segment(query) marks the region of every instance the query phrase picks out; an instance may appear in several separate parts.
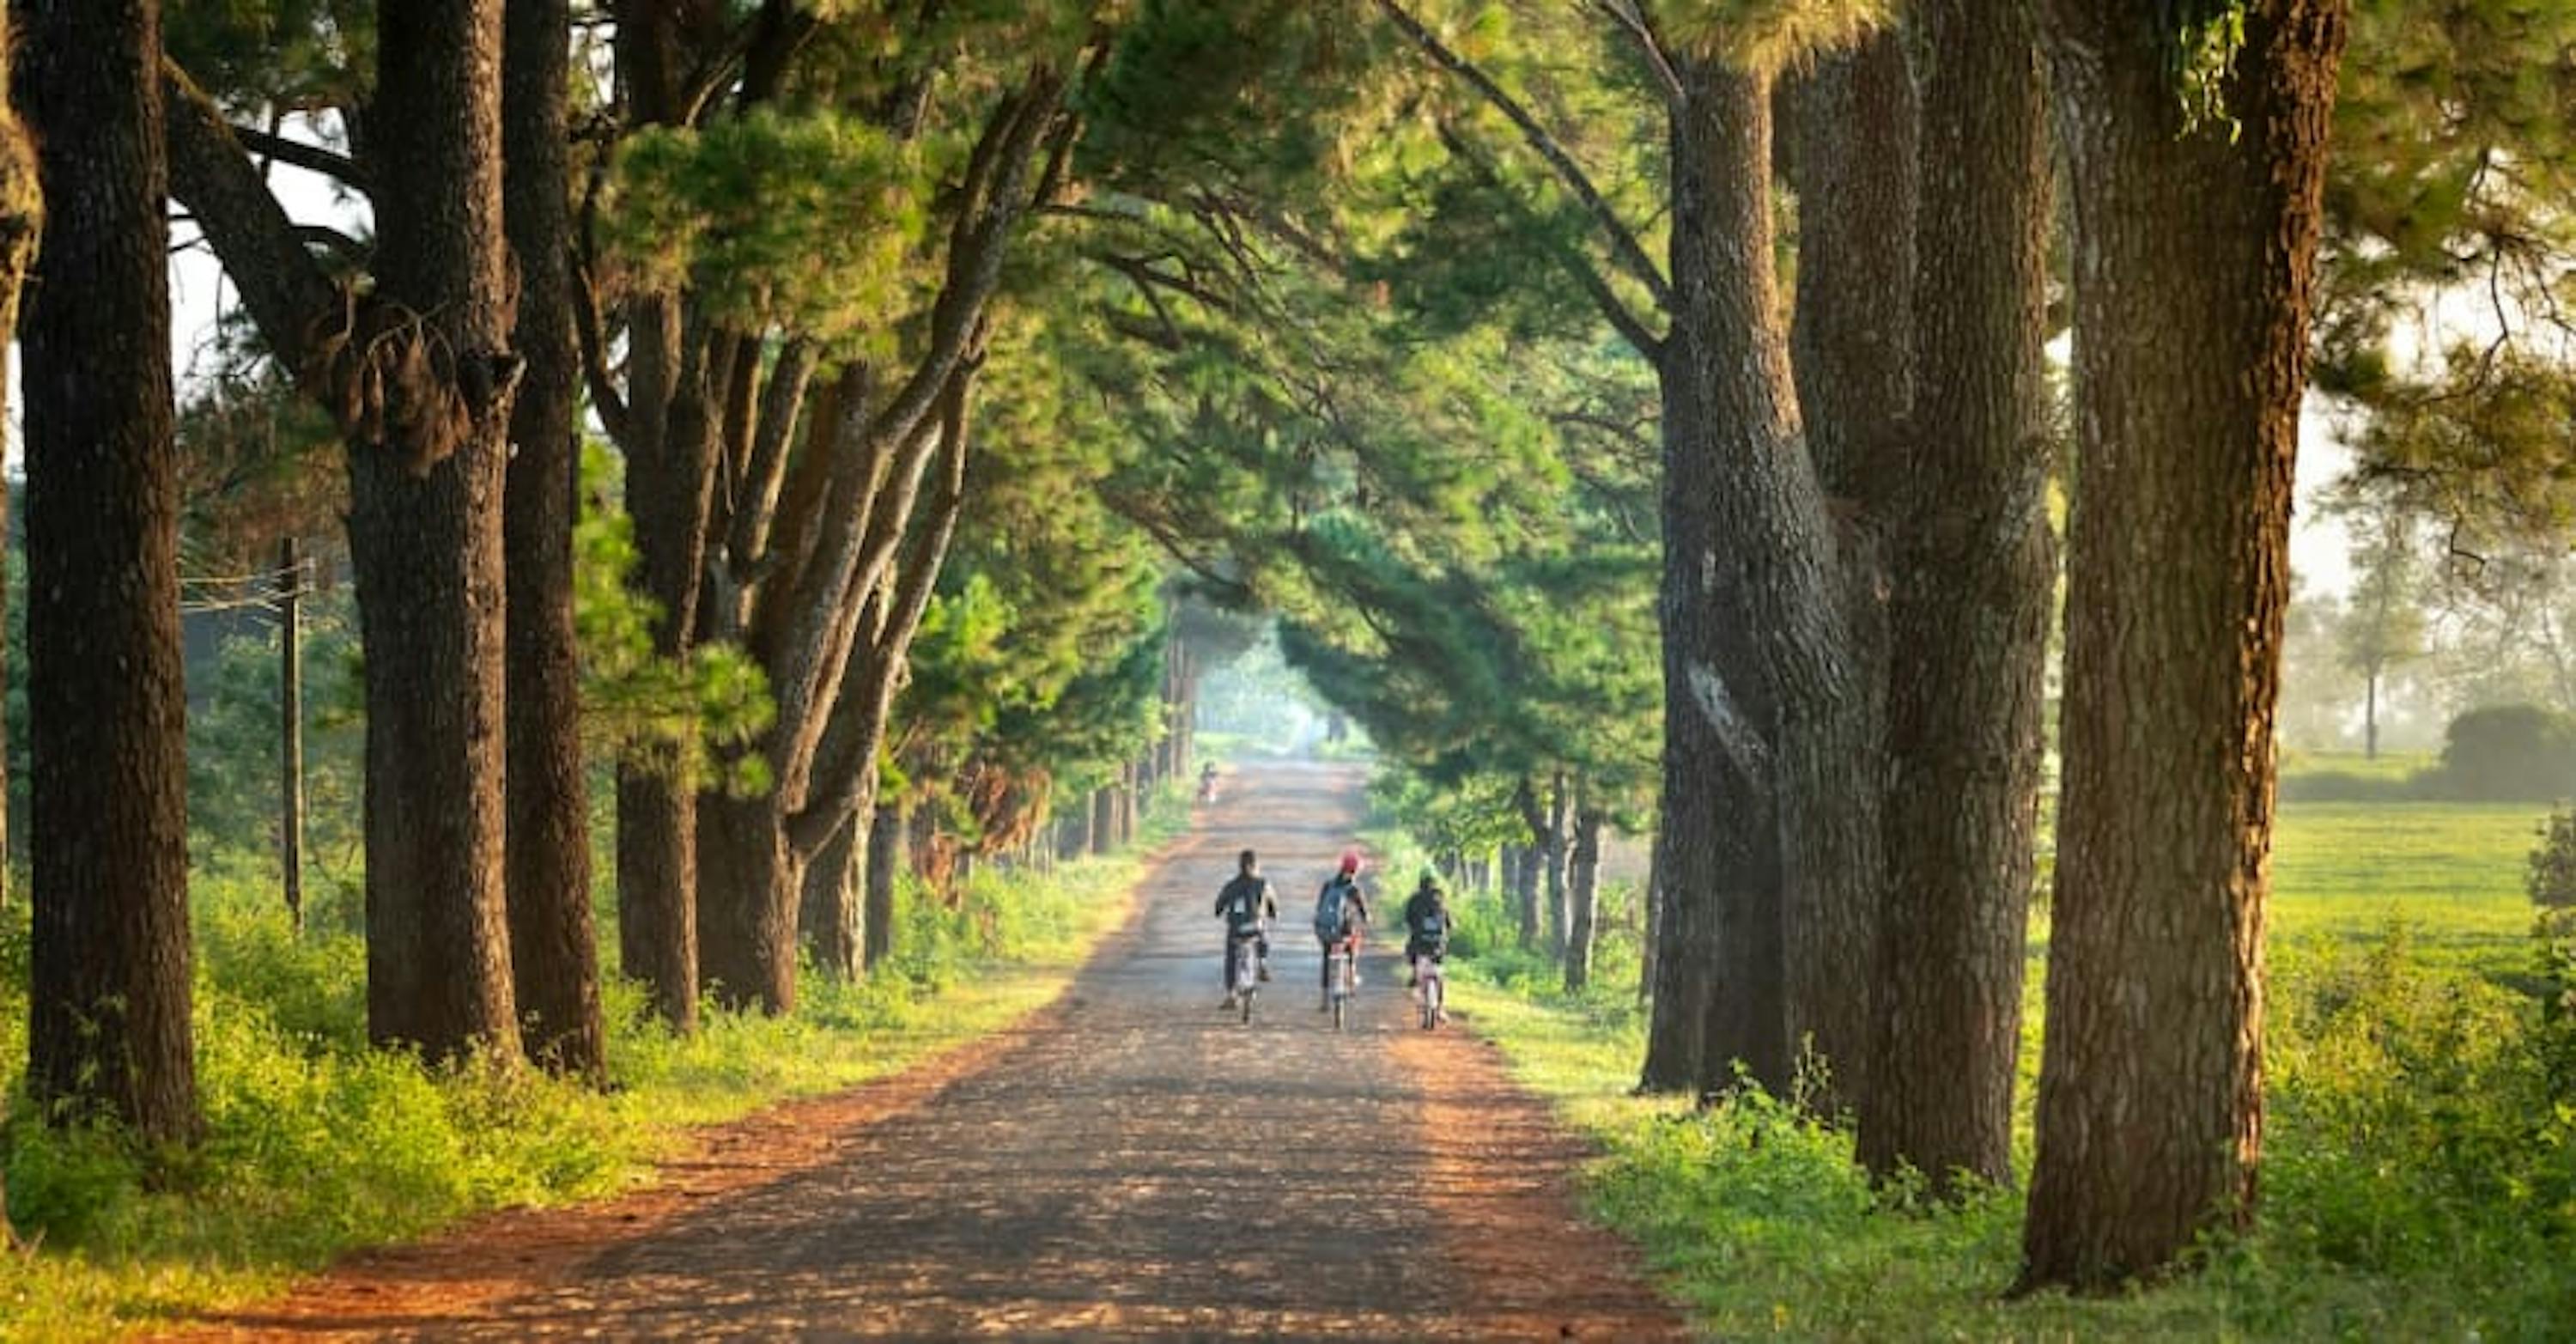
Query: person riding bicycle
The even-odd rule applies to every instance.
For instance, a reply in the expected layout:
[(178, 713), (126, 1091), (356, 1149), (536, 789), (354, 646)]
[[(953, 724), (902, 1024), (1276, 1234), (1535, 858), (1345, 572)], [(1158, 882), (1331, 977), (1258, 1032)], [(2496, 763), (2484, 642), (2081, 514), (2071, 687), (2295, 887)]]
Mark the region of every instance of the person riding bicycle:
[(1408, 932), (1405, 953), (1409, 970), (1408, 988), (1419, 986), (1419, 961), (1427, 957), (1436, 964), (1444, 961), (1452, 922), (1444, 894), (1439, 887), (1434, 873), (1427, 868), (1422, 871), (1418, 886), (1403, 908), (1403, 919)]
[(1227, 920), (1228, 927), (1224, 961), (1220, 962), (1226, 976), (1227, 996), (1223, 1007), (1234, 1007), (1235, 999), (1231, 975), (1233, 943), (1247, 937), (1254, 942), (1258, 980), (1269, 980), (1267, 927), (1278, 911), (1270, 884), (1259, 873), (1256, 852), (1248, 848), (1239, 854), (1237, 875), (1223, 885), (1216, 898), (1214, 914)]
[(1199, 779), (1198, 798), (1202, 803), (1214, 800), (1218, 770), (1216, 764), (1212, 761), (1204, 764)]
[[(1362, 859), (1355, 849), (1343, 852), (1337, 873), (1319, 891), (1313, 925), (1323, 952), (1320, 982), (1325, 998), (1321, 1007), (1329, 1010), (1331, 997), (1332, 953), (1347, 942), (1352, 956), (1356, 957), (1358, 932), (1370, 921), (1365, 896), (1358, 879)], [(1355, 965), (1349, 983), (1358, 984)]]

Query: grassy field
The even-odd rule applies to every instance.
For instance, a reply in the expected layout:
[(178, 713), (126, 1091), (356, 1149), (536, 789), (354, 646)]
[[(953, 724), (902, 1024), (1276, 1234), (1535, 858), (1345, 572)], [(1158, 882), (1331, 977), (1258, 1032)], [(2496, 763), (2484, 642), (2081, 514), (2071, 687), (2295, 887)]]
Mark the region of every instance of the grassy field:
[[(2158, 1339), (2558, 1340), (2576, 1319), (2576, 1111), (2566, 1091), (2576, 1040), (2545, 1027), (2524, 985), (2537, 965), (2522, 877), (2544, 806), (2287, 804), (2276, 834), (2264, 1217), (2255, 1235), (2208, 1244), (2194, 1274), (2173, 1285), (2109, 1299), (2003, 1298), (2019, 1264), (2019, 1194), (1992, 1190), (1957, 1207), (1927, 1207), (1903, 1190), (1873, 1190), (1851, 1163), (1849, 1135), (1757, 1096), (1708, 1110), (1626, 1095), (1642, 1052), (1643, 1018), (1621, 988), (1577, 999), (1547, 992), (1508, 956), (1461, 968), (1456, 1003), (1505, 1049), (1518, 1075), (1603, 1146), (1587, 1192), (1599, 1217), (1635, 1236), (1705, 1329), (1719, 1338), (2037, 1340)], [(2035, 919), (2029, 1002), (2035, 1019), (2045, 955), (2045, 915)], [(2037, 1059), (2035, 1021), (2023, 1092), (2022, 1164), (2028, 1169), (2029, 1084)]]
[(2404, 923), (2426, 955), (2465, 960), (2491, 972), (2526, 968), (2533, 913), (2523, 887), (2528, 857), (2549, 809), (2542, 805), (2422, 803), (2295, 803), (2283, 805), (2275, 835), (2273, 939), (2327, 938), (2349, 943), (2377, 941), (2395, 924)]

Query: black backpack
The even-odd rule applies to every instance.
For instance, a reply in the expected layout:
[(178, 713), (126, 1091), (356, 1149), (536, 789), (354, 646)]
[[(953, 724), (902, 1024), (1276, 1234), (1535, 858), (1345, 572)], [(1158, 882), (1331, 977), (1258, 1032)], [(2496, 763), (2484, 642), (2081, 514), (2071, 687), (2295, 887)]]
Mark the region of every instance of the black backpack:
[(1248, 932), (1257, 929), (1260, 924), (1268, 888), (1265, 879), (1239, 876), (1229, 882), (1224, 894), (1228, 902), (1227, 918), (1231, 931)]

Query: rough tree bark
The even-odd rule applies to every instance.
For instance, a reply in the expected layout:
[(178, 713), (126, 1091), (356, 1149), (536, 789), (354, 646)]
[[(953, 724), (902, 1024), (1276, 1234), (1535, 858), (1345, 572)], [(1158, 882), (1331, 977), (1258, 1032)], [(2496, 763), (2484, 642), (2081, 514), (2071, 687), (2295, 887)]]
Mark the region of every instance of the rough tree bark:
[[(823, 783), (789, 824), (791, 842), (811, 850), (822, 833), (857, 836), (875, 810), (879, 788), (879, 763), (912, 643), (927, 612), (964, 508), (971, 382), (960, 375), (943, 394), (939, 412), (940, 457), (933, 467), (934, 486), (892, 571), (868, 597), (841, 679), (842, 688), (818, 751), (816, 778)], [(847, 864), (825, 892), (816, 893), (817, 878), (809, 874), (807, 903), (822, 964), (830, 972), (852, 977), (863, 970), (864, 884)]]
[(511, 350), (510, 264), (501, 203), (501, 0), (386, 0), (380, 5), (375, 134), (378, 236), (374, 300), (338, 358), (363, 360), (384, 388), (382, 405), (360, 408), (348, 445), (351, 543), (367, 659), (366, 826), (370, 1036), (380, 1042), (409, 1042), (440, 1058), (480, 1049), (507, 1058), (519, 1051), (503, 880), (504, 632), (501, 514), (509, 416), (522, 363)]
[(581, 745), (578, 654), (574, 643), (572, 538), (576, 496), (579, 352), (573, 326), (568, 108), (569, 0), (506, 0), (503, 95), (505, 219), (520, 282), (514, 345), (528, 365), (513, 412), (503, 511), (507, 676), (506, 875), (514, 984), (526, 1052), (560, 1073), (597, 1076), (605, 1065), (590, 881), (588, 799)]
[(500, 521), (507, 423), (522, 364), (508, 348), (510, 287), (501, 206), (500, 90), (501, 14), (498, 2), (387, 3), (381, 8), (377, 130), (369, 145), (379, 226), (371, 286), (344, 288), (322, 270), (211, 102), (171, 66), (162, 70), (173, 188), (218, 254), (272, 353), (337, 424), (349, 449), (351, 539), (367, 661), (366, 826), (370, 1036), (447, 1057), (480, 1045), (514, 1057), (518, 1050), (503, 887), (503, 594)]
[(1922, 215), (1914, 296), (1917, 382), (1910, 449), (1898, 471), (1906, 526), (1894, 540), (1886, 849), (1890, 871), (1876, 950), (1874, 1059), (1858, 1113), (1860, 1159), (1882, 1177), (1909, 1165), (1945, 1190), (1957, 1173), (2008, 1182), (2041, 740), (2042, 679), (2053, 560), (2045, 491), (2048, 462), (2041, 350), (2048, 224), (2046, 112), (2033, 17), (2021, 7), (1929, 0), (1915, 8), (1923, 92)]
[(2169, 27), (2127, 0), (2052, 0), (2047, 33), (2073, 199), (2079, 485), (2070, 527), (2063, 789), (2034, 1175), (2024, 1236), (2024, 1282), (2106, 1290), (2167, 1268), (2203, 1229), (2244, 1224), (2253, 1213), (2261, 1127), (2262, 944), (2276, 765), (2273, 719), (2288, 576), (2286, 545), (2330, 113), (2349, 11), (2345, 0), (2262, 0), (2246, 7), (2242, 47), (2221, 84), (2226, 115), (2187, 125)]
[(1712, 979), (1696, 1081), (1703, 1091), (1732, 1087), (1736, 1071), (1782, 1097), (1793, 1091), (1796, 1051), (1790, 999), (1788, 791), (1798, 764), (1829, 749), (1830, 709), (1858, 693), (1840, 682), (1834, 654), (1843, 647), (1830, 526), (1804, 443), (1774, 274), (1769, 76), (1686, 55), (1675, 63), (1685, 98), (1673, 116), (1673, 272), (1676, 301), (1666, 386), (1667, 527), (1666, 592), (1668, 730), (1685, 725), (1667, 747), (1666, 873), (1680, 901), (1706, 903), (1691, 955)]
[(1850, 969), (1866, 962), (1874, 945), (1886, 875), (1881, 840), (1885, 779), (1885, 699), (1888, 682), (1885, 543), (1909, 526), (1890, 506), (1900, 484), (1914, 384), (1909, 306), (1886, 297), (1910, 292), (1916, 259), (1918, 106), (1902, 34), (1890, 24), (1849, 49), (1821, 56), (1788, 95), (1799, 225), (1793, 367), (1813, 476), (1829, 500), (1834, 558), (1826, 591), (1840, 606), (1824, 682), (1793, 681), (1784, 694), (1812, 729), (1782, 740), (1791, 1034), (1827, 1066), (1811, 1083), (1810, 1099), (1822, 1114), (1840, 1114), (1866, 1095), (1872, 983)]
[(29, 710), (33, 860), (29, 1089), (48, 1121), (112, 1120), (153, 1139), (187, 1140), (199, 1129), (192, 1040), (183, 753), (184, 701), (178, 621), (177, 500), (166, 271), (165, 158), (160, 130), (159, 7), (155, 0), (37, 0), (14, 13), (28, 40), (15, 94), (38, 145), (30, 181), (23, 137), (12, 123), (0, 211), (0, 256), (13, 302), (42, 202), (42, 246), (20, 335), (26, 399)]

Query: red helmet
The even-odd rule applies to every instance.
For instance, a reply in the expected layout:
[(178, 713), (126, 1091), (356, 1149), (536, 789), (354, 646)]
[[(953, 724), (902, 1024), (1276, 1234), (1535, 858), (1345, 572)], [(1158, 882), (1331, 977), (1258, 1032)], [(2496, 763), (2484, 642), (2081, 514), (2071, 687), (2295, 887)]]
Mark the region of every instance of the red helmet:
[(1339, 871), (1344, 874), (1355, 874), (1359, 871), (1362, 861), (1361, 856), (1357, 850), (1345, 850), (1340, 857)]

